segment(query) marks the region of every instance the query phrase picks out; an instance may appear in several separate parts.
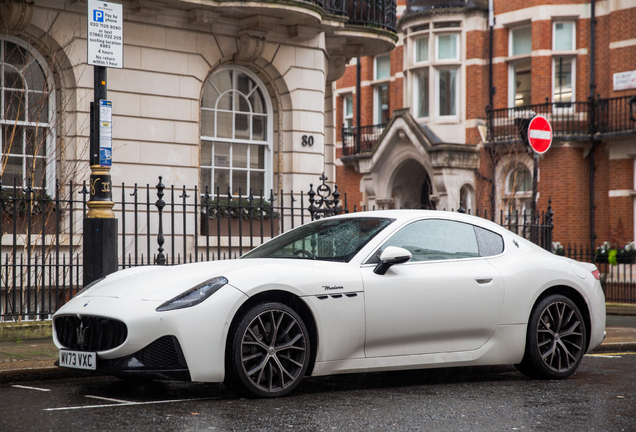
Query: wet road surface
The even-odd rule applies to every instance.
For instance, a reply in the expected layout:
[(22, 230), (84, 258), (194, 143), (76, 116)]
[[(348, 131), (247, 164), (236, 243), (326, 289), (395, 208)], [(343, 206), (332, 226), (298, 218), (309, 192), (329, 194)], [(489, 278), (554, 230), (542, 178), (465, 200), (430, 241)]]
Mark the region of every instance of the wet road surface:
[(167, 382), (150, 382), (132, 383), (109, 377), (95, 377), (70, 380), (47, 381), (0, 385), (0, 430), (33, 431), (229, 431), (372, 431), (397, 430), (459, 431), (636, 431), (636, 353), (610, 353), (586, 356), (576, 374), (564, 381), (538, 381), (527, 379), (512, 367), (461, 368), (307, 378), (292, 395), (278, 400), (240, 399), (218, 384)]

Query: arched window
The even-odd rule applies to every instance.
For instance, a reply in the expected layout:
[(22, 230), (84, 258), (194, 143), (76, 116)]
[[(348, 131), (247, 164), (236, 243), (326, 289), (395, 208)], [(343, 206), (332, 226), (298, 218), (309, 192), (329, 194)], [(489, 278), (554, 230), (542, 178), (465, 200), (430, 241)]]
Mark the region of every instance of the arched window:
[(509, 169), (508, 174), (506, 180), (506, 192), (510, 194), (524, 193), (532, 191), (532, 176), (528, 168), (524, 165), (520, 165), (515, 168)]
[(52, 184), (55, 178), (54, 122), (52, 80), (43, 60), (34, 50), (16, 39), (0, 39), (0, 83), (1, 91), (0, 102), (1, 178), (4, 187), (11, 187), (14, 183), (18, 186), (23, 187), (30, 185), (37, 190)]
[(207, 186), (213, 195), (218, 189), (221, 194), (227, 194), (228, 188), (232, 195), (250, 195), (250, 189), (255, 196), (267, 191), (271, 186), (271, 105), (265, 88), (251, 72), (241, 68), (226, 68), (218, 71), (211, 76), (204, 88), (201, 103), (201, 191), (205, 192)]
[(472, 186), (468, 184), (464, 184), (460, 189), (460, 205), (465, 209), (467, 213), (474, 213), (475, 209), (474, 200), (474, 190)]
[(506, 210), (506, 215), (509, 223), (527, 223), (531, 218), (533, 177), (530, 171), (524, 163), (510, 164), (506, 170), (504, 203)]

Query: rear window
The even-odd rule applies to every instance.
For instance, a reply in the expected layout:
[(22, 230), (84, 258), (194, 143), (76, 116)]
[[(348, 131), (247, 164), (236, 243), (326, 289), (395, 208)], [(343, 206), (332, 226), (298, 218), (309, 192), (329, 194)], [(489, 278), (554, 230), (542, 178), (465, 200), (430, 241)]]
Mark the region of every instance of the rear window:
[(482, 257), (494, 256), (503, 253), (504, 247), (504, 243), (503, 239), (500, 235), (488, 230), (475, 226), (474, 228), (479, 250), (479, 255)]

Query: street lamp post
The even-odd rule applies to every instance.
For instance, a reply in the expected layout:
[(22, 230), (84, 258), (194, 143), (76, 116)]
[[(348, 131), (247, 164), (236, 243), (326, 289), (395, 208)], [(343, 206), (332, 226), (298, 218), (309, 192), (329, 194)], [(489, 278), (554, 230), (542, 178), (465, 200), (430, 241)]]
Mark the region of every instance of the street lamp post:
[(91, 170), (89, 192), (88, 211), (83, 223), (84, 258), (83, 273), (84, 286), (117, 270), (118, 266), (117, 254), (118, 232), (118, 222), (113, 211), (112, 188), (110, 169), (112, 162), (112, 104), (107, 99), (107, 67), (123, 68), (123, 8), (121, 4), (92, 0), (88, 0), (87, 43), (88, 64), (94, 66), (94, 99), (90, 108), (90, 152), (89, 161)]

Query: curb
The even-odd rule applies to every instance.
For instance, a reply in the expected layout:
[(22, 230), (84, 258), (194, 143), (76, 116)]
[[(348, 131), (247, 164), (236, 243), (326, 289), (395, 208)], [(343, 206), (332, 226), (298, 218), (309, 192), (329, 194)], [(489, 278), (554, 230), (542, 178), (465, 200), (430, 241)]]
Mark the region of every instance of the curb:
[(51, 367), (41, 367), (0, 371), (0, 384), (12, 383), (30, 381), (50, 380), (89, 377), (93, 373), (62, 368), (55, 366)]
[(606, 303), (606, 315), (619, 315), (636, 316), (636, 304), (614, 303)]

